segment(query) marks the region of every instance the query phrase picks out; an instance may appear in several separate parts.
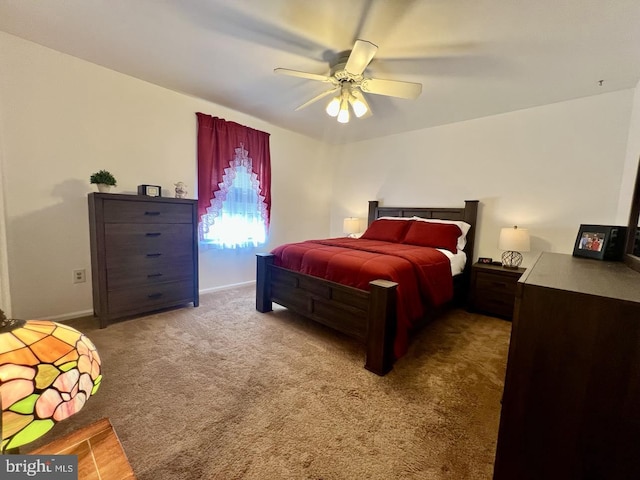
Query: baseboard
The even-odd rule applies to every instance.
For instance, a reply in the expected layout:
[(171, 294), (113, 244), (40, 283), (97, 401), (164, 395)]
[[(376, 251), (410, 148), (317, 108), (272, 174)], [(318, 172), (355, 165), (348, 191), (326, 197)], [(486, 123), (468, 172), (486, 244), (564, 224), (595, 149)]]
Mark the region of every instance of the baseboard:
[(93, 317), (93, 310), (84, 310), (82, 311), (72, 312), (65, 314), (54, 316), (44, 318), (44, 319), (56, 322), (63, 322), (65, 321), (83, 317)]
[(200, 289), (199, 292), (201, 295), (204, 294), (217, 292), (231, 289), (244, 286), (255, 285), (256, 281), (252, 279), (252, 281), (243, 282), (216, 287), (205, 289)]
[[(56, 322), (63, 322), (74, 319), (88, 316), (91, 317), (93, 316), (93, 310), (84, 310), (82, 311), (72, 312), (65, 314), (49, 317), (45, 319), (50, 320)], [(244, 286), (255, 285), (255, 280), (244, 282), (238, 283), (204, 289), (200, 289), (199, 292), (200, 295), (222, 291)]]

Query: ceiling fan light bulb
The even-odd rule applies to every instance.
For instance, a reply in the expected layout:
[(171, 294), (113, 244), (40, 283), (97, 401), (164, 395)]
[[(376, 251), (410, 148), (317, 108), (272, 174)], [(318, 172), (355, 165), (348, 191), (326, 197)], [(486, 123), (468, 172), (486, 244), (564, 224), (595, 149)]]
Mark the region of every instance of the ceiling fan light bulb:
[(355, 115), (359, 118), (366, 114), (368, 110), (366, 104), (360, 100), (356, 98), (351, 103), (351, 105), (354, 111)]
[(336, 117), (338, 114), (340, 110), (340, 98), (338, 97), (334, 97), (328, 104), (326, 108), (326, 113), (332, 117)]
[(339, 114), (338, 112), (337, 118), (338, 122), (343, 123), (348, 123), (349, 121), (349, 113), (348, 109), (340, 109)]
[(343, 123), (348, 123), (350, 114), (349, 113), (349, 105), (347, 93), (346, 95), (344, 88), (342, 98), (340, 102), (340, 109), (337, 118), (338, 122)]

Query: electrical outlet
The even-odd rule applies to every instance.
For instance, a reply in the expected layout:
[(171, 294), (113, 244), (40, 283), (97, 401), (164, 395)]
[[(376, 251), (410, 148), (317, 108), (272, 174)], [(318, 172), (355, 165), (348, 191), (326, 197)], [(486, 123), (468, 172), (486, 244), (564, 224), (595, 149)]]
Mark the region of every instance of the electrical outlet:
[(78, 270), (73, 270), (73, 283), (81, 283), (86, 282), (86, 270), (84, 269), (76, 269)]

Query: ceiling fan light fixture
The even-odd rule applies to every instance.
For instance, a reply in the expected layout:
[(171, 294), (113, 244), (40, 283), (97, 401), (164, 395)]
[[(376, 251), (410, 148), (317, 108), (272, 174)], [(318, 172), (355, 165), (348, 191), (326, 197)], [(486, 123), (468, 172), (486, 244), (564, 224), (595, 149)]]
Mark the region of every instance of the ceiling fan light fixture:
[(324, 75), (283, 68), (274, 69), (275, 73), (331, 84), (331, 88), (315, 96), (295, 109), (297, 111), (325, 98), (339, 94), (333, 98), (325, 108), (328, 115), (336, 119), (341, 123), (348, 123), (350, 115), (350, 106), (357, 118), (368, 118), (373, 112), (367, 101), (365, 93), (408, 99), (415, 99), (420, 96), (423, 86), (419, 83), (371, 78), (364, 76), (366, 70), (378, 50), (378, 46), (366, 40), (356, 39), (352, 50), (339, 53), (330, 64), (330, 71), (329, 75)]
[(340, 97), (336, 96), (329, 102), (326, 108), (326, 112), (329, 116), (334, 117), (338, 116), (340, 109)]
[(337, 119), (339, 123), (341, 123), (345, 124), (349, 122), (349, 111), (347, 110), (341, 110), (338, 115)]
[(338, 122), (343, 123), (348, 123), (349, 121), (350, 114), (349, 113), (349, 104), (346, 98), (343, 97), (341, 102), (340, 103), (340, 109), (338, 114), (337, 117)]
[(351, 105), (353, 109), (355, 115), (359, 118), (366, 114), (368, 110), (366, 104), (352, 95), (349, 98), (349, 102)]

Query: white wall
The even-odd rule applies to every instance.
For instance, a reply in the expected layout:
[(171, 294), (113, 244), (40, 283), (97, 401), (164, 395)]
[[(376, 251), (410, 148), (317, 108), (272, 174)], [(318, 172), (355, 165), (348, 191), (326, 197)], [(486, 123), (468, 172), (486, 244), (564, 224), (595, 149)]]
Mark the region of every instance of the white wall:
[[(465, 199), (481, 200), (477, 255), (498, 257), (497, 239), (500, 227), (515, 224), (531, 229), (533, 251), (525, 257), (525, 265), (541, 250), (571, 253), (579, 223), (626, 223), (628, 186), (638, 158), (640, 100), (631, 89), (343, 146), (329, 146), (222, 107), (143, 82), (0, 32), (0, 178), (4, 205), (11, 306), (15, 318), (64, 318), (91, 312), (90, 283), (72, 284), (71, 270), (90, 267), (86, 195), (94, 189), (88, 183), (89, 175), (102, 167), (112, 171), (120, 182), (116, 191), (133, 193), (140, 183), (160, 184), (170, 197), (174, 181), (185, 181), (195, 199), (196, 169), (196, 111), (201, 111), (271, 133), (273, 203), (271, 240), (265, 250), (283, 242), (340, 234), (344, 216), (366, 217), (367, 200), (378, 199), (387, 205), (430, 206), (462, 205)], [(200, 253), (200, 284), (204, 291), (255, 279), (254, 253), (209, 251)], [(0, 283), (4, 301), (7, 286)]]
[[(329, 227), (329, 161), (323, 153), (324, 144), (208, 102), (167, 90), (0, 32), (0, 133), (4, 180), (3, 190), (12, 314), (17, 318), (65, 318), (89, 313), (92, 309), (90, 280), (84, 284), (72, 284), (72, 269), (85, 268), (90, 279), (90, 259), (87, 204), (87, 194), (95, 190), (89, 183), (90, 174), (103, 168), (112, 172), (119, 183), (115, 193), (135, 193), (137, 185), (145, 183), (162, 185), (164, 196), (173, 196), (173, 183), (186, 181), (192, 198), (196, 195), (196, 112), (201, 111), (271, 133), (272, 181), (272, 234), (269, 246), (310, 236), (327, 236)], [(204, 290), (255, 280), (255, 252), (207, 252), (200, 255), (200, 287)]]
[(609, 224), (616, 222), (619, 193), (625, 161), (628, 127), (631, 113), (633, 89), (616, 92), (437, 127), (350, 145), (344, 148), (336, 165), (333, 182), (335, 197), (332, 207), (332, 233), (338, 233), (344, 216), (366, 217), (367, 200), (378, 199), (388, 206), (463, 206), (463, 199), (480, 199), (478, 239), (476, 256), (488, 256), (498, 260), (502, 252), (496, 249), (500, 227), (514, 225), (529, 228), (532, 236), (532, 252), (524, 257), (526, 266), (539, 251), (571, 252), (580, 223)]
[(0, 311), (2, 309), (8, 318), (12, 318), (11, 303), (10, 299), (7, 246), (5, 218), (4, 195), (6, 188), (4, 182), (3, 168), (4, 158), (2, 137), (0, 134)]

